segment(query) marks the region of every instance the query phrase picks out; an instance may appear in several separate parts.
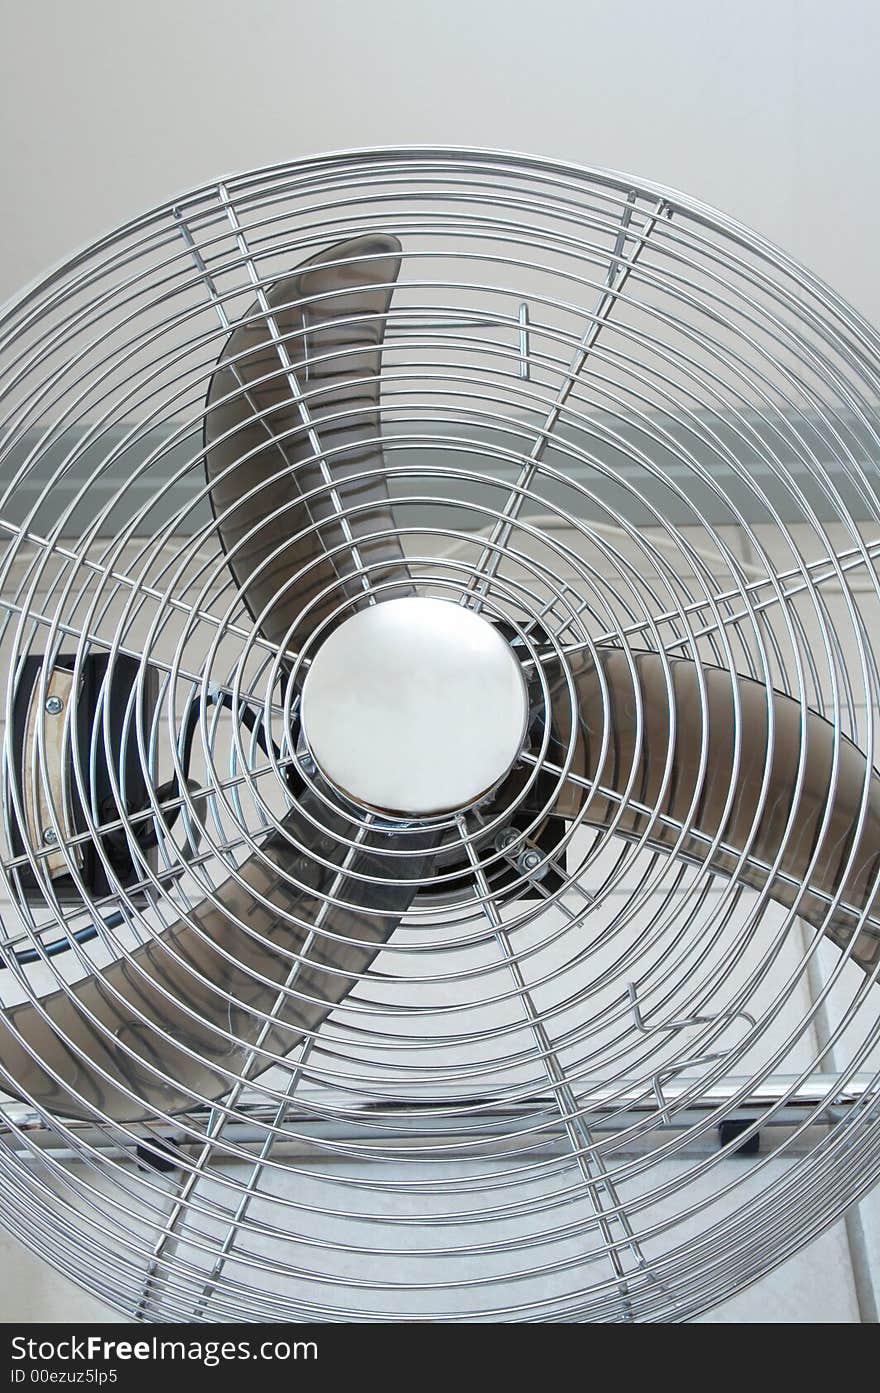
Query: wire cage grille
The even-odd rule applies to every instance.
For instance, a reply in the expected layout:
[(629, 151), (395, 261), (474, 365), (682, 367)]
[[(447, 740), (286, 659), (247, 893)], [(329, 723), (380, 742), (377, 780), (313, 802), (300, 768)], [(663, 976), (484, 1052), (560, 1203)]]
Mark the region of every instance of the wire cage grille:
[[(880, 1173), (876, 964), (859, 958), (858, 933), (830, 943), (822, 928), (841, 895), (818, 894), (820, 915), (763, 888), (751, 852), (699, 833), (697, 798), (684, 817), (652, 785), (631, 778), (601, 827), (584, 811), (595, 791), (576, 765), (577, 663), (607, 652), (625, 666), (656, 659), (671, 692), (673, 664), (744, 678), (825, 719), (836, 752), (857, 746), (873, 769), (878, 689), (878, 335), (825, 286), (749, 230), (677, 193), (616, 174), (494, 152), (402, 148), (326, 156), (238, 176), (193, 191), (110, 234), (28, 289), (2, 313), (1, 627), (5, 671), (3, 926), (0, 932), (0, 1169), (4, 1223), (36, 1253), (115, 1308), (147, 1320), (676, 1320), (694, 1317), (759, 1277), (829, 1226)], [(333, 623), (362, 604), (411, 593), (473, 608), (505, 635), (523, 668), (533, 720), (506, 797), (422, 822), (330, 799), (297, 731), (301, 684), (327, 632), (291, 577), (278, 587), (295, 645), (269, 638), (221, 536), (206, 470), (209, 384), (238, 324), (268, 314), (266, 295), (308, 259), (371, 234), (398, 238), (402, 253), (375, 360), (377, 456), (406, 575), (373, 558), (377, 505), (337, 486), (333, 435), (353, 412), (306, 369), (296, 386), (302, 408), (325, 406), (310, 444), (322, 474), (309, 488), (324, 553), (347, 557), (347, 583), (330, 591)], [(107, 1105), (106, 1074), (54, 1020), (70, 1107), (53, 1106), (9, 1060), (22, 1012), (59, 993), (85, 1015), (138, 979), (144, 946), (187, 961), (175, 924), (210, 938), (203, 910), (223, 897), (239, 937), (216, 946), (235, 977), (207, 983), (179, 1033), (141, 996), (114, 1040), (132, 1113)], [(299, 940), (270, 931), (272, 879), (255, 914), (236, 912), (236, 893), (284, 838), (284, 878), (311, 890)], [(223, 999), (209, 1072), (175, 1075), (173, 1061), (204, 1065), (196, 1019), (211, 991)], [(15, 752), (16, 695), (26, 672), (37, 672), (23, 758)], [(77, 725), (70, 693), (100, 659), (93, 722)], [(680, 710), (680, 733), (707, 765), (709, 737)], [(114, 772), (108, 749), (115, 720), (135, 755)], [(268, 376), (290, 380), (293, 349), (282, 333)], [(309, 972), (316, 939), (345, 991)], [(335, 960), (375, 931), (376, 957)], [(98, 800), (93, 776), (103, 750), (112, 788)], [(408, 889), (389, 929), (382, 894)], [(863, 936), (875, 923), (867, 891), (856, 915)], [(806, 741), (789, 769), (793, 787), (806, 776)], [(856, 817), (871, 817), (867, 778)], [(790, 818), (778, 855), (799, 836)], [(733, 768), (745, 735), (734, 722)]]

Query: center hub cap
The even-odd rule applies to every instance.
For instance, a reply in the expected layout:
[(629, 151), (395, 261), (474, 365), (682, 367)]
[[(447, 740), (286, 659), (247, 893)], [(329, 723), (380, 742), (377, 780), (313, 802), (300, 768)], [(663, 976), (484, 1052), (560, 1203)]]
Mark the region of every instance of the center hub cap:
[(508, 772), (522, 748), (527, 724), (528, 701), (522, 671), (510, 647), (490, 622), (457, 604), (428, 598), (404, 598), (373, 605), (345, 621), (320, 647), (309, 669), (302, 691), (301, 718), (306, 744), (319, 770), (341, 791), (360, 804), (396, 813), (425, 816), (465, 807), (495, 787)]

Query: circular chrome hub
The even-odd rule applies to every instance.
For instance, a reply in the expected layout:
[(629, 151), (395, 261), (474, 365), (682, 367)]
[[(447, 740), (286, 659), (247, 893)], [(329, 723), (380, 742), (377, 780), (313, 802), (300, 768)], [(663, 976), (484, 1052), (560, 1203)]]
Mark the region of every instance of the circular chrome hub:
[(488, 621), (455, 603), (426, 598), (405, 598), (377, 604), (347, 619), (320, 647), (309, 669), (302, 692), (302, 729), (310, 752), (321, 772), (341, 791), (360, 804), (396, 813), (426, 816), (465, 807), (496, 786), (513, 765), (525, 738), (528, 704), (522, 671), (509, 645)]

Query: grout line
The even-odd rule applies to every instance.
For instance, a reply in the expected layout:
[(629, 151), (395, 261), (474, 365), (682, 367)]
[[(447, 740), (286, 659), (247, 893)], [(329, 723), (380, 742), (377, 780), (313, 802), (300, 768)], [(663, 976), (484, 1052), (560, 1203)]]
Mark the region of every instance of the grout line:
[(880, 1324), (880, 1316), (878, 1310), (877, 1291), (866, 1240), (863, 1214), (859, 1204), (849, 1209), (844, 1216), (844, 1224), (849, 1251), (860, 1323)]
[[(858, 1314), (860, 1323), (879, 1324), (877, 1292), (866, 1240), (864, 1222), (860, 1204), (852, 1205), (844, 1214), (843, 1220)], [(821, 1053), (816, 1065), (835, 1073), (839, 1072), (834, 1047), (829, 1045), (832, 1033), (828, 1017), (827, 999), (818, 1008), (814, 1017), (814, 1030)], [(824, 986), (824, 973), (817, 956), (814, 952), (807, 961), (807, 983), (811, 999), (814, 1003), (820, 995)], [(804, 922), (798, 920), (804, 952), (812, 942), (811, 934)]]

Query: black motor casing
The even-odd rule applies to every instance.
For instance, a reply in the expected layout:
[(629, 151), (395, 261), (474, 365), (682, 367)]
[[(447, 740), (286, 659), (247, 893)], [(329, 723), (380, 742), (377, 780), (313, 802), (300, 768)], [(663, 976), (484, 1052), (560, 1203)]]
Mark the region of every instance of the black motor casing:
[[(122, 815), (110, 781), (110, 767), (115, 773), (117, 785), (126, 792), (126, 811), (129, 815), (148, 807), (147, 784), (137, 741), (137, 719), (134, 711), (125, 724), (131, 696), (142, 665), (136, 658), (116, 654), (108, 679), (108, 655), (98, 654), (87, 656), (80, 664), (81, 681), (75, 696), (74, 716), (79, 762), (84, 777), (89, 781), (87, 792), (92, 814), (102, 821), (115, 821)], [(12, 740), (12, 777), (24, 807), (26, 773), (32, 753), (26, 748), (28, 716), (33, 693), (43, 669), (44, 659), (33, 655), (22, 662), (14, 697)], [(82, 858), (80, 872), (85, 889), (96, 898), (115, 893), (95, 843), (91, 838), (80, 843)], [(134, 865), (125, 836), (119, 831), (102, 838), (102, 847), (124, 888), (143, 878), (143, 867)], [(87, 833), (88, 827), (73, 770), (69, 738), (65, 773), (68, 781), (70, 818), (73, 833)], [(150, 667), (144, 680), (140, 717), (143, 730), (149, 731), (158, 696), (158, 673)], [(60, 900), (81, 900), (81, 891), (69, 873), (51, 877), (53, 890)], [(25, 854), (25, 839), (10, 796), (8, 806), (11, 849), (15, 858)], [(43, 898), (43, 893), (30, 865), (18, 867), (19, 884), (26, 898)], [(61, 654), (56, 658), (53, 668), (73, 671), (74, 656)], [(104, 735), (104, 710), (98, 705), (106, 678), (103, 701), (107, 708), (108, 740)], [(93, 766), (89, 756), (95, 722), (99, 722)], [(150, 865), (156, 848), (146, 854)]]

